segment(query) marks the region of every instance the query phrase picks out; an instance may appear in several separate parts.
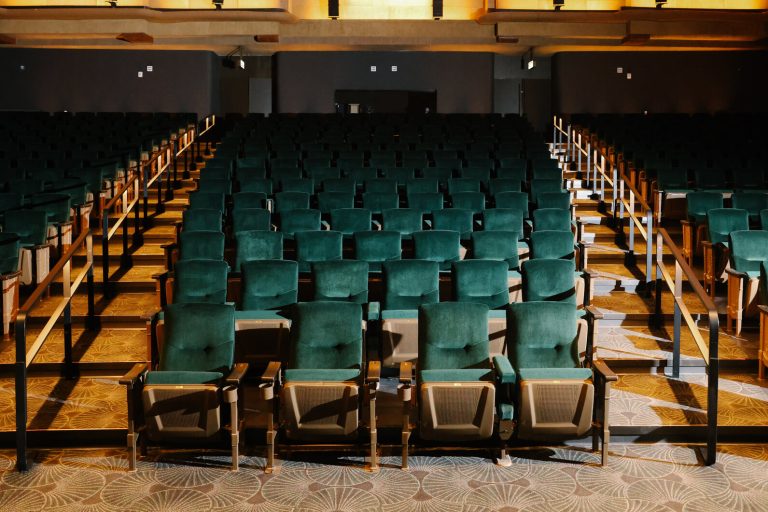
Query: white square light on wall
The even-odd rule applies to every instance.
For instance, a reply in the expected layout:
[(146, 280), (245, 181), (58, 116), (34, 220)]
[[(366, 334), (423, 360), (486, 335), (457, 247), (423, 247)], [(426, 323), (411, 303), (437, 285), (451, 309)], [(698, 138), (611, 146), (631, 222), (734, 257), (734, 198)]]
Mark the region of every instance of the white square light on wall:
[(398, 66), (394, 65), (391, 66), (391, 71), (393, 72), (397, 72), (398, 70)]
[(153, 66), (151, 65), (147, 65), (146, 69), (148, 73), (149, 72), (153, 72)]
[(376, 72), (377, 70), (377, 66), (373, 65), (369, 67), (371, 72)]
[(143, 78), (143, 71), (138, 71), (138, 78)]
[(633, 79), (632, 78), (632, 73), (627, 72), (629, 73), (626, 74), (626, 78), (629, 80)]
[(622, 74), (623, 72), (623, 67), (617, 67), (616, 70), (617, 74)]

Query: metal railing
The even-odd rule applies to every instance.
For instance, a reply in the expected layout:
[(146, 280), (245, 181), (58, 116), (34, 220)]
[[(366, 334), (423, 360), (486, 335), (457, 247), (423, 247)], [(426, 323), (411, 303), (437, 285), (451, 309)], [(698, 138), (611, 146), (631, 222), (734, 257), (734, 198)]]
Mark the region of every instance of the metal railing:
[[(102, 289), (104, 296), (109, 297), (113, 296), (113, 288), (110, 278), (109, 242), (122, 225), (122, 253), (120, 259), (120, 269), (123, 270), (132, 267), (132, 259), (128, 243), (128, 218), (131, 212), (134, 212), (134, 233), (132, 243), (134, 247), (140, 246), (143, 241), (138, 203), (140, 195), (140, 184), (139, 175), (133, 172), (130, 178), (104, 206), (102, 210)], [(118, 205), (122, 206), (122, 210), (110, 229), (110, 212)]]
[[(674, 323), (673, 346), (672, 377), (679, 378), (681, 357), (681, 336), (682, 320), (684, 320), (706, 365), (708, 378), (707, 387), (707, 432), (706, 436), (707, 450), (705, 462), (709, 465), (716, 463), (719, 372), (718, 344), (719, 340), (719, 319), (717, 307), (698, 281), (696, 274), (690, 267), (665, 228), (658, 228), (657, 233), (656, 269), (657, 275), (656, 283), (655, 312), (657, 319), (661, 319), (662, 309), (662, 296), (664, 285), (674, 294)], [(709, 343), (705, 341), (683, 298), (683, 275), (685, 275), (696, 296), (707, 311), (709, 334)], [(674, 260), (675, 273), (674, 280), (663, 262), (663, 246), (668, 247)]]
[(155, 212), (157, 214), (164, 212), (162, 186), (162, 178), (164, 174), (170, 167), (173, 160), (173, 150), (172, 143), (166, 142), (146, 159), (142, 159), (139, 165), (139, 173), (141, 181), (143, 204), (143, 213), (144, 227), (149, 227), (150, 222), (149, 217), (149, 206), (148, 208), (150, 188), (157, 183), (157, 200)]
[[(64, 377), (73, 379), (78, 373), (73, 361), (72, 340), (71, 300), (84, 279), (87, 280), (88, 303), (87, 308), (88, 326), (93, 326), (95, 315), (92, 236), (89, 230), (82, 232), (61, 258), (57, 262), (46, 277), (37, 287), (19, 310), (15, 322), (15, 347), (16, 351), (15, 364), (16, 434), (17, 468), (23, 471), (27, 469), (27, 417), (28, 395), (27, 376), (28, 370), (51, 333), (57, 321), (63, 316), (64, 338)], [(41, 331), (36, 335), (29, 348), (27, 348), (27, 325), (28, 317), (39, 300), (45, 293), (58, 275), (62, 275), (63, 296), (58, 301)], [(72, 280), (72, 259), (84, 245), (88, 259), (80, 273)]]

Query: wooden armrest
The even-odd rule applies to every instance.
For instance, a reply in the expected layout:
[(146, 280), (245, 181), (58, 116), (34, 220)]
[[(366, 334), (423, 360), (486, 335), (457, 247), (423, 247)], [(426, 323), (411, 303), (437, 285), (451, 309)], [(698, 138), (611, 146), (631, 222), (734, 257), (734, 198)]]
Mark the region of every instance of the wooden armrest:
[(592, 364), (593, 369), (597, 372), (604, 378), (606, 382), (614, 382), (618, 381), (618, 376), (606, 365), (604, 361), (600, 360), (594, 360)]
[(233, 385), (239, 385), (248, 370), (248, 363), (236, 363), (233, 368), (229, 375), (225, 379), (226, 384)]
[(758, 305), (758, 307), (760, 314), (768, 314), (768, 305)]
[(373, 383), (377, 383), (380, 381), (381, 367), (381, 361), (369, 361), (368, 366), (366, 378), (366, 382), (370, 384)]
[(411, 384), (412, 382), (413, 368), (413, 364), (410, 362), (400, 362), (399, 382), (402, 384)]
[(261, 377), (261, 383), (275, 383), (278, 377), (280, 372), (281, 364), (279, 361), (271, 361), (268, 365)]
[(133, 386), (137, 381), (142, 374), (146, 373), (148, 367), (146, 363), (136, 363), (124, 376), (119, 379), (119, 384), (124, 385)]
[(681, 224), (684, 225), (695, 225), (695, 222), (688, 219), (681, 219)]
[(728, 268), (727, 267), (726, 272), (729, 276), (733, 276), (739, 278), (749, 278), (748, 274), (744, 272), (738, 271), (732, 268)]
[(593, 317), (594, 319), (599, 320), (603, 319), (604, 317), (603, 313), (597, 309), (598, 308), (593, 305), (589, 305), (585, 307), (585, 309), (589, 315)]

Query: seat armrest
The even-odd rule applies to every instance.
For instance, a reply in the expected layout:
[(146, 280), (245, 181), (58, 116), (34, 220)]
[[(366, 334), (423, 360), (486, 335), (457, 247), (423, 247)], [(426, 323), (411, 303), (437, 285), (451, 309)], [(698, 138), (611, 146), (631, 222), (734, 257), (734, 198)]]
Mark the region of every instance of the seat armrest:
[(381, 367), (381, 361), (369, 361), (366, 376), (366, 384), (376, 384), (380, 381)]
[(694, 225), (695, 225), (695, 222), (689, 219), (681, 219), (681, 225), (689, 226)]
[(761, 315), (766, 314), (764, 315), (768, 315), (768, 305), (758, 305), (759, 312)]
[(592, 363), (592, 367), (595, 372), (600, 374), (603, 379), (607, 382), (614, 382), (618, 381), (618, 376), (608, 367), (604, 361), (600, 360), (594, 360)]
[(701, 242), (703, 247), (706, 248), (712, 248), (713, 246), (712, 242), (708, 240), (702, 240)]
[(495, 371), (497, 381), (501, 384), (514, 384), (516, 381), (516, 373), (507, 357), (500, 355), (493, 356), (493, 364)]
[(264, 384), (274, 384), (277, 380), (279, 376), (281, 367), (281, 363), (278, 361), (271, 361), (268, 365), (261, 377), (261, 382)]
[(229, 375), (225, 378), (225, 383), (229, 385), (239, 385), (248, 370), (248, 363), (236, 363), (233, 367)]
[(734, 269), (729, 267), (730, 268), (726, 268), (726, 273), (730, 276), (735, 276), (733, 277), (748, 279), (749, 275), (745, 272), (738, 271)]
[(604, 314), (595, 306), (593, 305), (589, 305), (584, 308), (589, 316), (590, 316), (596, 320), (600, 320), (604, 318)]
[(139, 379), (148, 371), (148, 367), (146, 363), (136, 363), (124, 376), (119, 379), (119, 383), (122, 385), (126, 385), (132, 387), (136, 384)]
[(399, 382), (402, 384), (406, 384), (410, 385), (412, 383), (413, 373), (413, 363), (406, 361), (400, 363), (399, 370)]

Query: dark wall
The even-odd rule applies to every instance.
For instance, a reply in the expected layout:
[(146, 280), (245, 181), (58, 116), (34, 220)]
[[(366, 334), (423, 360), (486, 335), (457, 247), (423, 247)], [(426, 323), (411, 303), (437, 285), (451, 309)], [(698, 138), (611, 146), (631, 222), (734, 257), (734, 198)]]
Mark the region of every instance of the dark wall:
[[(219, 60), (213, 53), (200, 51), (67, 50), (23, 49), (0, 49), (0, 110), (83, 111), (138, 111), (195, 112), (204, 116), (219, 109)], [(147, 71), (148, 64), (154, 67), (152, 72)], [(143, 71), (143, 78), (138, 78), (138, 71)]]
[[(584, 53), (558, 53), (552, 58), (553, 108), (558, 113), (608, 113), (671, 112), (691, 113), (696, 112), (735, 112), (768, 111), (768, 97), (765, 93), (768, 82), (768, 52), (584, 52)], [(618, 75), (617, 68), (622, 66), (624, 73)], [(632, 73), (632, 80), (627, 79), (626, 72)]]
[[(320, 113), (330, 113), (334, 111), (334, 93), (336, 89), (347, 89), (437, 91), (437, 111), (441, 113), (489, 113), (493, 111), (493, 55), (489, 53), (387, 52), (291, 52), (276, 54), (275, 65), (276, 88), (275, 111), (287, 113), (307, 112)], [(371, 66), (377, 66), (377, 72), (370, 72)], [(392, 66), (397, 66), (397, 72), (391, 72)]]
[(249, 113), (250, 98), (249, 83), (252, 78), (261, 79), (272, 79), (272, 57), (249, 56), (244, 58), (246, 65), (245, 70), (238, 68), (228, 68), (221, 65), (221, 59), (219, 59), (221, 95), (220, 113)]

